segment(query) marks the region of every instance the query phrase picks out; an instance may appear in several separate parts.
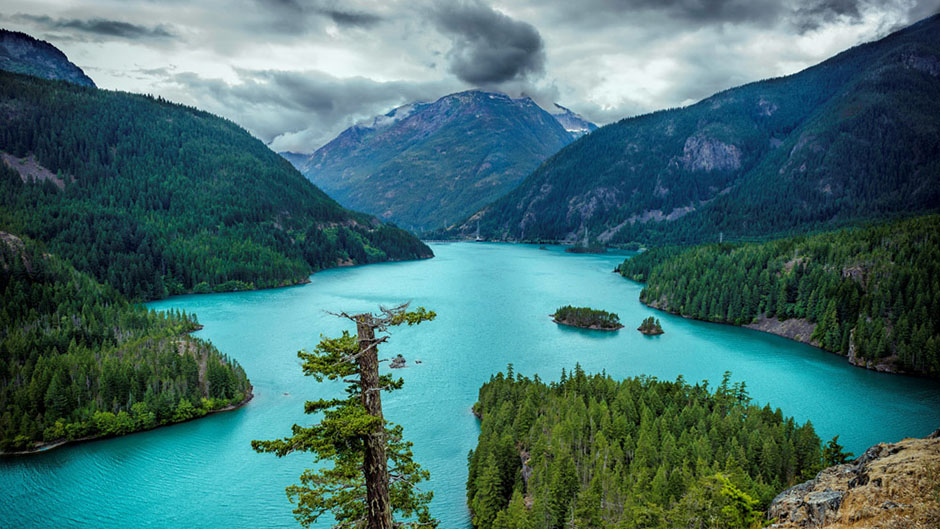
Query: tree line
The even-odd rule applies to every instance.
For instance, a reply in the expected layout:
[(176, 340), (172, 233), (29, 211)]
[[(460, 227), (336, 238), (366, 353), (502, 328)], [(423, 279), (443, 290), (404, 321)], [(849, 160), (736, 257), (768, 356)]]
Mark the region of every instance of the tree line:
[(26, 450), (38, 443), (126, 434), (192, 418), (244, 400), (251, 389), (243, 368), (208, 343), (185, 334), (198, 328), (196, 316), (177, 311), (157, 312), (132, 303), (114, 289), (77, 270), (35, 242), (0, 232), (0, 372), (0, 451)]
[(624, 261), (618, 268), (624, 277), (647, 283), (640, 296), (642, 302), (688, 317), (740, 325), (753, 322), (757, 317), (801, 318), (815, 325), (811, 340), (828, 351), (872, 361), (893, 360), (904, 370), (933, 377), (940, 377), (940, 216), (933, 215), (892, 223), (758, 243), (705, 245), (685, 248), (675, 247), (655, 248)]
[(154, 299), (190, 291), (221, 291), (278, 286), (303, 281), (311, 272), (345, 263), (357, 264), (431, 256), (431, 250), (412, 235), (369, 216), (345, 210), (299, 174), (290, 164), (235, 124), (202, 111), (147, 96), (113, 92), (0, 71), (0, 108), (8, 109), (6, 126), (0, 129), (0, 150), (20, 158), (32, 158), (65, 183), (62, 191), (48, 180), (24, 183), (18, 173), (0, 163), (0, 228), (46, 242), (52, 251), (76, 267), (134, 299)]
[(617, 381), (604, 374), (587, 375), (578, 365), (569, 375), (563, 370), (559, 381), (548, 383), (514, 373), (511, 364), (505, 374), (499, 372), (481, 387), (474, 411), (482, 419), (478, 446), (469, 453), (467, 491), (474, 526), (480, 529), (706, 527), (747, 528), (762, 518), (761, 510), (785, 487), (815, 475), (826, 464), (845, 460), (835, 441), (825, 455), (811, 422), (800, 424), (767, 405), (760, 407), (751, 402), (744, 382), (731, 383), (729, 372), (714, 390), (705, 382), (692, 385), (682, 379), (663, 381), (643, 376)]

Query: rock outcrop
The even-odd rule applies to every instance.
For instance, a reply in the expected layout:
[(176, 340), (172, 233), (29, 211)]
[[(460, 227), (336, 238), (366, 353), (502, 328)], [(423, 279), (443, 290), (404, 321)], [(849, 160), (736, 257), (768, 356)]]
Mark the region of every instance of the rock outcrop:
[(884, 443), (871, 447), (855, 461), (823, 470), (813, 479), (784, 491), (773, 500), (767, 512), (768, 519), (773, 522), (770, 527), (782, 529), (823, 527), (831, 529), (892, 528), (940, 528), (940, 430), (925, 439), (907, 439), (897, 443)]

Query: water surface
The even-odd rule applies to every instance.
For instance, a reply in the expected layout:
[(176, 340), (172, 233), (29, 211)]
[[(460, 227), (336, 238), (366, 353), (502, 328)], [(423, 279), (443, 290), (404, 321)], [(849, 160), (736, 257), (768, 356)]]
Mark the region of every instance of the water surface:
[[(305, 453), (281, 459), (251, 451), (249, 441), (288, 435), (290, 424), (310, 422), (302, 411), (304, 400), (323, 396), (340, 387), (320, 385), (301, 375), (296, 351), (314, 346), (320, 334), (335, 335), (349, 325), (324, 311), (364, 311), (410, 299), (439, 313), (437, 320), (412, 328), (396, 329), (380, 356), (405, 355), (410, 367), (397, 371), (406, 381), (404, 389), (384, 397), (386, 417), (403, 425), (419, 462), (432, 472), (433, 510), (445, 529), (466, 529), (470, 524), (465, 502), (466, 454), (475, 444), (479, 426), (470, 411), (480, 385), (511, 362), (518, 372), (554, 380), (578, 361), (587, 372), (605, 371), (617, 378), (641, 374), (717, 383), (725, 370), (731, 370), (735, 381), (745, 380), (754, 400), (769, 403), (801, 421), (810, 420), (824, 440), (838, 434), (846, 448), (857, 453), (878, 442), (925, 435), (940, 426), (940, 385), (931, 381), (876, 373), (849, 366), (842, 358), (785, 339), (750, 330), (687, 320), (647, 309), (637, 301), (641, 286), (610, 272), (623, 255), (566, 255), (560, 248), (478, 243), (433, 244), (437, 257), (427, 261), (383, 264), (327, 271), (313, 275), (308, 285), (266, 291), (177, 297), (150, 304), (154, 309), (177, 308), (196, 313), (206, 328), (198, 333), (243, 364), (255, 388), (255, 399), (240, 410), (121, 438), (70, 446), (27, 458), (0, 461), (0, 527), (297, 527), (283, 491), (311, 461)], [(564, 304), (586, 305), (619, 313), (627, 328), (614, 333), (578, 330), (553, 324), (547, 315)], [(661, 319), (666, 335), (648, 338), (632, 329), (652, 313)]]

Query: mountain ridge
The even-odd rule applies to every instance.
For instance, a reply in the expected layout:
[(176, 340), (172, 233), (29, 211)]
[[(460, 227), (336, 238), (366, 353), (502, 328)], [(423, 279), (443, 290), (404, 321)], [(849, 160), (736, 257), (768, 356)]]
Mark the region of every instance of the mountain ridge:
[(25, 74), (52, 80), (65, 80), (82, 86), (95, 87), (93, 80), (85, 74), (83, 70), (69, 60), (63, 52), (49, 42), (37, 39), (25, 33), (0, 28), (0, 70)]
[[(939, 117), (940, 81), (940, 16), (933, 16), (879, 40), (857, 46), (796, 74), (755, 82), (722, 91), (693, 105), (625, 119), (602, 128), (556, 153), (509, 193), (444, 232), (451, 237), (472, 236), (479, 222), (482, 235), (496, 240), (577, 240), (587, 230), (592, 238), (608, 243), (651, 242), (688, 243), (729, 238), (763, 237), (814, 229), (827, 229), (866, 220), (937, 211), (940, 206)], [(884, 157), (871, 157), (875, 149), (884, 149)]]
[(180, 293), (251, 289), (301, 283), (316, 270), (343, 265), (431, 257), (431, 250), (409, 233), (383, 224), (371, 216), (344, 209), (260, 141), (232, 122), (193, 108), (142, 95), (107, 91), (0, 71), (0, 108), (7, 109), (7, 125), (0, 130), (0, 150), (4, 154), (0, 169), (0, 228), (47, 243), (51, 251), (132, 299), (152, 299)]
[[(528, 97), (515, 99), (498, 92), (468, 90), (444, 96), (433, 102), (409, 103), (346, 129), (330, 142), (306, 157), (292, 153), (281, 153), (306, 176), (345, 206), (363, 210), (419, 231), (439, 227), (462, 218), (509, 190), (542, 161), (594, 125), (565, 108), (557, 117), (544, 110)], [(569, 129), (561, 122), (567, 119)]]

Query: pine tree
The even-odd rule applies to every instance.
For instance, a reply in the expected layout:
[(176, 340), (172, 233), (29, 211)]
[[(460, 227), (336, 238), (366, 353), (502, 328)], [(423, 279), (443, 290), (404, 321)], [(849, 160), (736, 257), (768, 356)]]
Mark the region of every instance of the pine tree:
[(333, 464), (325, 468), (307, 470), (300, 476), (301, 484), (287, 487), (289, 499), (296, 504), (295, 516), (303, 526), (308, 527), (324, 514), (330, 512), (340, 527), (352, 526), (379, 529), (407, 526), (436, 526), (437, 522), (432, 518), (427, 508), (433, 493), (419, 491), (415, 485), (430, 475), (412, 460), (411, 443), (402, 440), (402, 428), (385, 421), (382, 411), (380, 392), (401, 389), (404, 380), (378, 373), (377, 345), (388, 340), (388, 335), (376, 339), (376, 331), (388, 333), (390, 327), (406, 324), (411, 325), (434, 319), (436, 314), (421, 307), (413, 311), (407, 311), (408, 303), (392, 308), (380, 307), (380, 314), (336, 314), (357, 323), (357, 337), (344, 330), (339, 338), (323, 337), (313, 352), (299, 351), (305, 374), (319, 381), (340, 379), (347, 383), (345, 398), (322, 399), (305, 403), (305, 413), (323, 413), (319, 423), (309, 427), (293, 425), (291, 437), (269, 441), (252, 441), (252, 448), (259, 452), (275, 453), (279, 458), (295, 451), (313, 452), (316, 462), (327, 460)]

